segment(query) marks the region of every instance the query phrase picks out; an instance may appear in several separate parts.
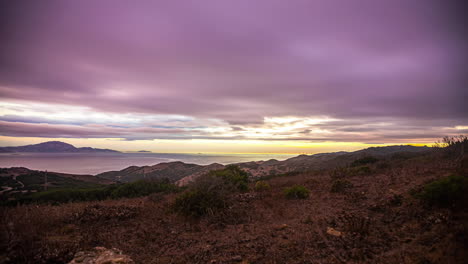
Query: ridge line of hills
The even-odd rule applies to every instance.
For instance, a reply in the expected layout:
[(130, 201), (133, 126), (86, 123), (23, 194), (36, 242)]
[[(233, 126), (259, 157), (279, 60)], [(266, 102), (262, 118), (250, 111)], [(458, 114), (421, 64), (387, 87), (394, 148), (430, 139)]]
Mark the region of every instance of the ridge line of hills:
[[(262, 161), (255, 161), (236, 163), (230, 165), (236, 165), (249, 174), (251, 178), (256, 178), (267, 177), (289, 173), (312, 171), (346, 166), (359, 159), (370, 156), (379, 159), (385, 159), (400, 155), (408, 157), (420, 155), (431, 150), (429, 147), (419, 147), (407, 145), (402, 145), (398, 146), (373, 147), (352, 152), (346, 152), (320, 153), (312, 155), (301, 155), (280, 161), (273, 159)], [(130, 166), (124, 169), (116, 171), (108, 171), (100, 173), (94, 176), (90, 175), (79, 175), (56, 172), (48, 172), (49, 177), (55, 179), (56, 185), (79, 186), (86, 184), (111, 184), (117, 182), (131, 182), (139, 180), (149, 180), (166, 179), (180, 186), (186, 185), (200, 176), (214, 170), (222, 169), (229, 165), (214, 163), (207, 165), (201, 165), (177, 161), (172, 162), (164, 162), (153, 165), (139, 166)], [(15, 179), (26, 178), (33, 184), (40, 185), (43, 181), (43, 172), (20, 167), (0, 168), (0, 179), (4, 188), (8, 186), (7, 182), (18, 185)], [(111, 150), (105, 150), (90, 148), (76, 148), (72, 145), (61, 142), (46, 142), (41, 144), (25, 146), (26, 147), (35, 146), (53, 143), (62, 146), (68, 145), (67, 149), (72, 150), (69, 152), (82, 152), (86, 153), (89, 149), (99, 152), (114, 152)], [(51, 152), (56, 152), (58, 148), (54, 148)], [(16, 148), (24, 149), (21, 146)], [(53, 187), (53, 180), (50, 185)]]
[[(373, 147), (352, 152), (321, 153), (312, 155), (301, 155), (281, 161), (273, 159), (265, 161), (254, 161), (229, 164), (228, 165), (236, 165), (245, 171), (249, 173), (250, 177), (255, 178), (265, 177), (294, 172), (300, 172), (345, 166), (358, 159), (369, 156), (380, 158), (387, 158), (397, 154), (409, 156), (413, 156), (425, 152), (430, 151), (430, 147), (419, 147), (407, 145), (401, 145), (399, 146)], [(202, 175), (212, 170), (222, 169), (228, 166), (217, 163), (213, 163), (208, 165), (200, 165), (176, 161), (174, 162), (167, 162), (144, 166), (130, 166), (124, 169), (117, 171), (110, 171), (97, 174), (96, 176), (115, 181), (126, 182), (130, 182), (143, 179), (161, 179), (166, 178), (179, 185), (185, 185)]]

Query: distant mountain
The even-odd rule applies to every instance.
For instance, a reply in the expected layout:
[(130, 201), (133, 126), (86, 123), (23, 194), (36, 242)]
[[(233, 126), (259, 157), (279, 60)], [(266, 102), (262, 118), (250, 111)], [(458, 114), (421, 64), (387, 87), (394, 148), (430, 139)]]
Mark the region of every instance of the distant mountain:
[[(374, 147), (352, 152), (321, 153), (312, 155), (301, 155), (282, 161), (273, 159), (265, 161), (256, 161), (236, 163), (240, 168), (246, 171), (254, 178), (282, 174), (292, 172), (296, 172), (326, 169), (343, 166), (347, 166), (356, 160), (368, 156), (373, 156), (377, 158), (387, 158), (399, 154), (406, 154), (417, 155), (429, 151), (429, 147), (401, 146), (389, 146), (387, 147)], [(216, 163), (205, 166), (180, 162), (172, 162), (168, 163), (162, 163), (151, 166), (132, 166), (122, 170), (105, 172), (96, 176), (117, 181), (128, 182), (143, 179), (157, 179), (166, 178), (180, 185), (185, 185), (202, 175), (210, 171), (224, 168), (226, 166)]]
[(102, 149), (87, 147), (77, 148), (70, 144), (58, 141), (48, 141), (50, 142), (45, 142), (37, 144), (31, 145), (22, 146), (14, 147), (0, 147), (0, 153), (23, 152), (46, 153), (119, 153), (118, 151), (107, 149)]

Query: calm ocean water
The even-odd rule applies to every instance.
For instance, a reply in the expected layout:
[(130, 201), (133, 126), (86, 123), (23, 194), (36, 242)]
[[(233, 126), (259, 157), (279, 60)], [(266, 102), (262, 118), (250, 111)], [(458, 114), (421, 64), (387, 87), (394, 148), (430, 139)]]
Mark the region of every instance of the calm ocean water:
[(94, 153), (90, 154), (86, 153), (2, 153), (0, 156), (0, 168), (11, 167), (25, 167), (30, 169), (41, 170), (78, 174), (96, 174), (107, 171), (114, 170), (120, 170), (133, 165), (139, 166), (148, 165), (154, 165), (163, 162), (181, 161), (187, 163), (192, 163), (202, 165), (214, 163), (228, 164), (232, 163), (273, 159), (283, 160), (298, 155), (282, 154), (174, 154), (152, 153), (110, 153), (98, 154)]

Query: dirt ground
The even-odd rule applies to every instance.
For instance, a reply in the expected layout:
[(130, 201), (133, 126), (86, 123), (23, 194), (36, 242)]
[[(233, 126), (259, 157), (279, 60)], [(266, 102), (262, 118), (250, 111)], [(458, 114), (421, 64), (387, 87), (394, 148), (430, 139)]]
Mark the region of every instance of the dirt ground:
[[(268, 180), (271, 188), (263, 192), (252, 191), (234, 196), (234, 204), (227, 211), (196, 220), (177, 216), (169, 208), (176, 195), (154, 195), (142, 198), (66, 204), (58, 206), (42, 205), (31, 205), (2, 209), (2, 257), (4, 263), (61, 263), (69, 261), (75, 252), (98, 246), (120, 249), (137, 263), (421, 263), (465, 263), (468, 256), (468, 210), (453, 210), (428, 207), (410, 194), (427, 182), (450, 174), (453, 170), (450, 164), (438, 163), (431, 160), (411, 160), (383, 169), (375, 169), (368, 175), (344, 176), (353, 186), (339, 192), (331, 192), (333, 180), (330, 172), (305, 173), (300, 175), (279, 177)], [(302, 200), (292, 200), (284, 198), (283, 189), (295, 184), (305, 185), (311, 192), (309, 198)]]

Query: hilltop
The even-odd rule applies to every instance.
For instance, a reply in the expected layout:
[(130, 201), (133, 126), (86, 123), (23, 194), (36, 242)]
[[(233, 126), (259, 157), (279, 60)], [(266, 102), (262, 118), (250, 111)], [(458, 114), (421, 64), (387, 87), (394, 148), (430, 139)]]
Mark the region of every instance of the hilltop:
[(103, 149), (87, 147), (76, 148), (76, 147), (70, 144), (64, 142), (58, 141), (50, 141), (37, 144), (23, 146), (11, 147), (0, 147), (0, 153), (28, 152), (35, 153), (119, 153), (118, 151), (107, 149)]
[[(374, 147), (352, 152), (321, 153), (312, 155), (301, 155), (282, 161), (274, 160), (245, 162), (241, 163), (234, 163), (249, 174), (251, 178), (256, 178), (267, 177), (289, 173), (296, 173), (345, 166), (357, 159), (364, 157), (370, 156), (378, 158), (389, 158), (395, 155), (408, 156), (429, 152), (432, 148), (405, 145), (399, 146)], [(215, 163), (206, 166), (200, 165), (177, 162), (162, 163), (151, 166), (131, 166), (122, 170), (105, 172), (96, 175), (96, 176), (116, 181), (129, 182), (144, 179), (161, 179), (166, 178), (181, 185), (185, 185), (194, 180), (201, 175), (211, 170), (224, 168), (225, 165)]]

